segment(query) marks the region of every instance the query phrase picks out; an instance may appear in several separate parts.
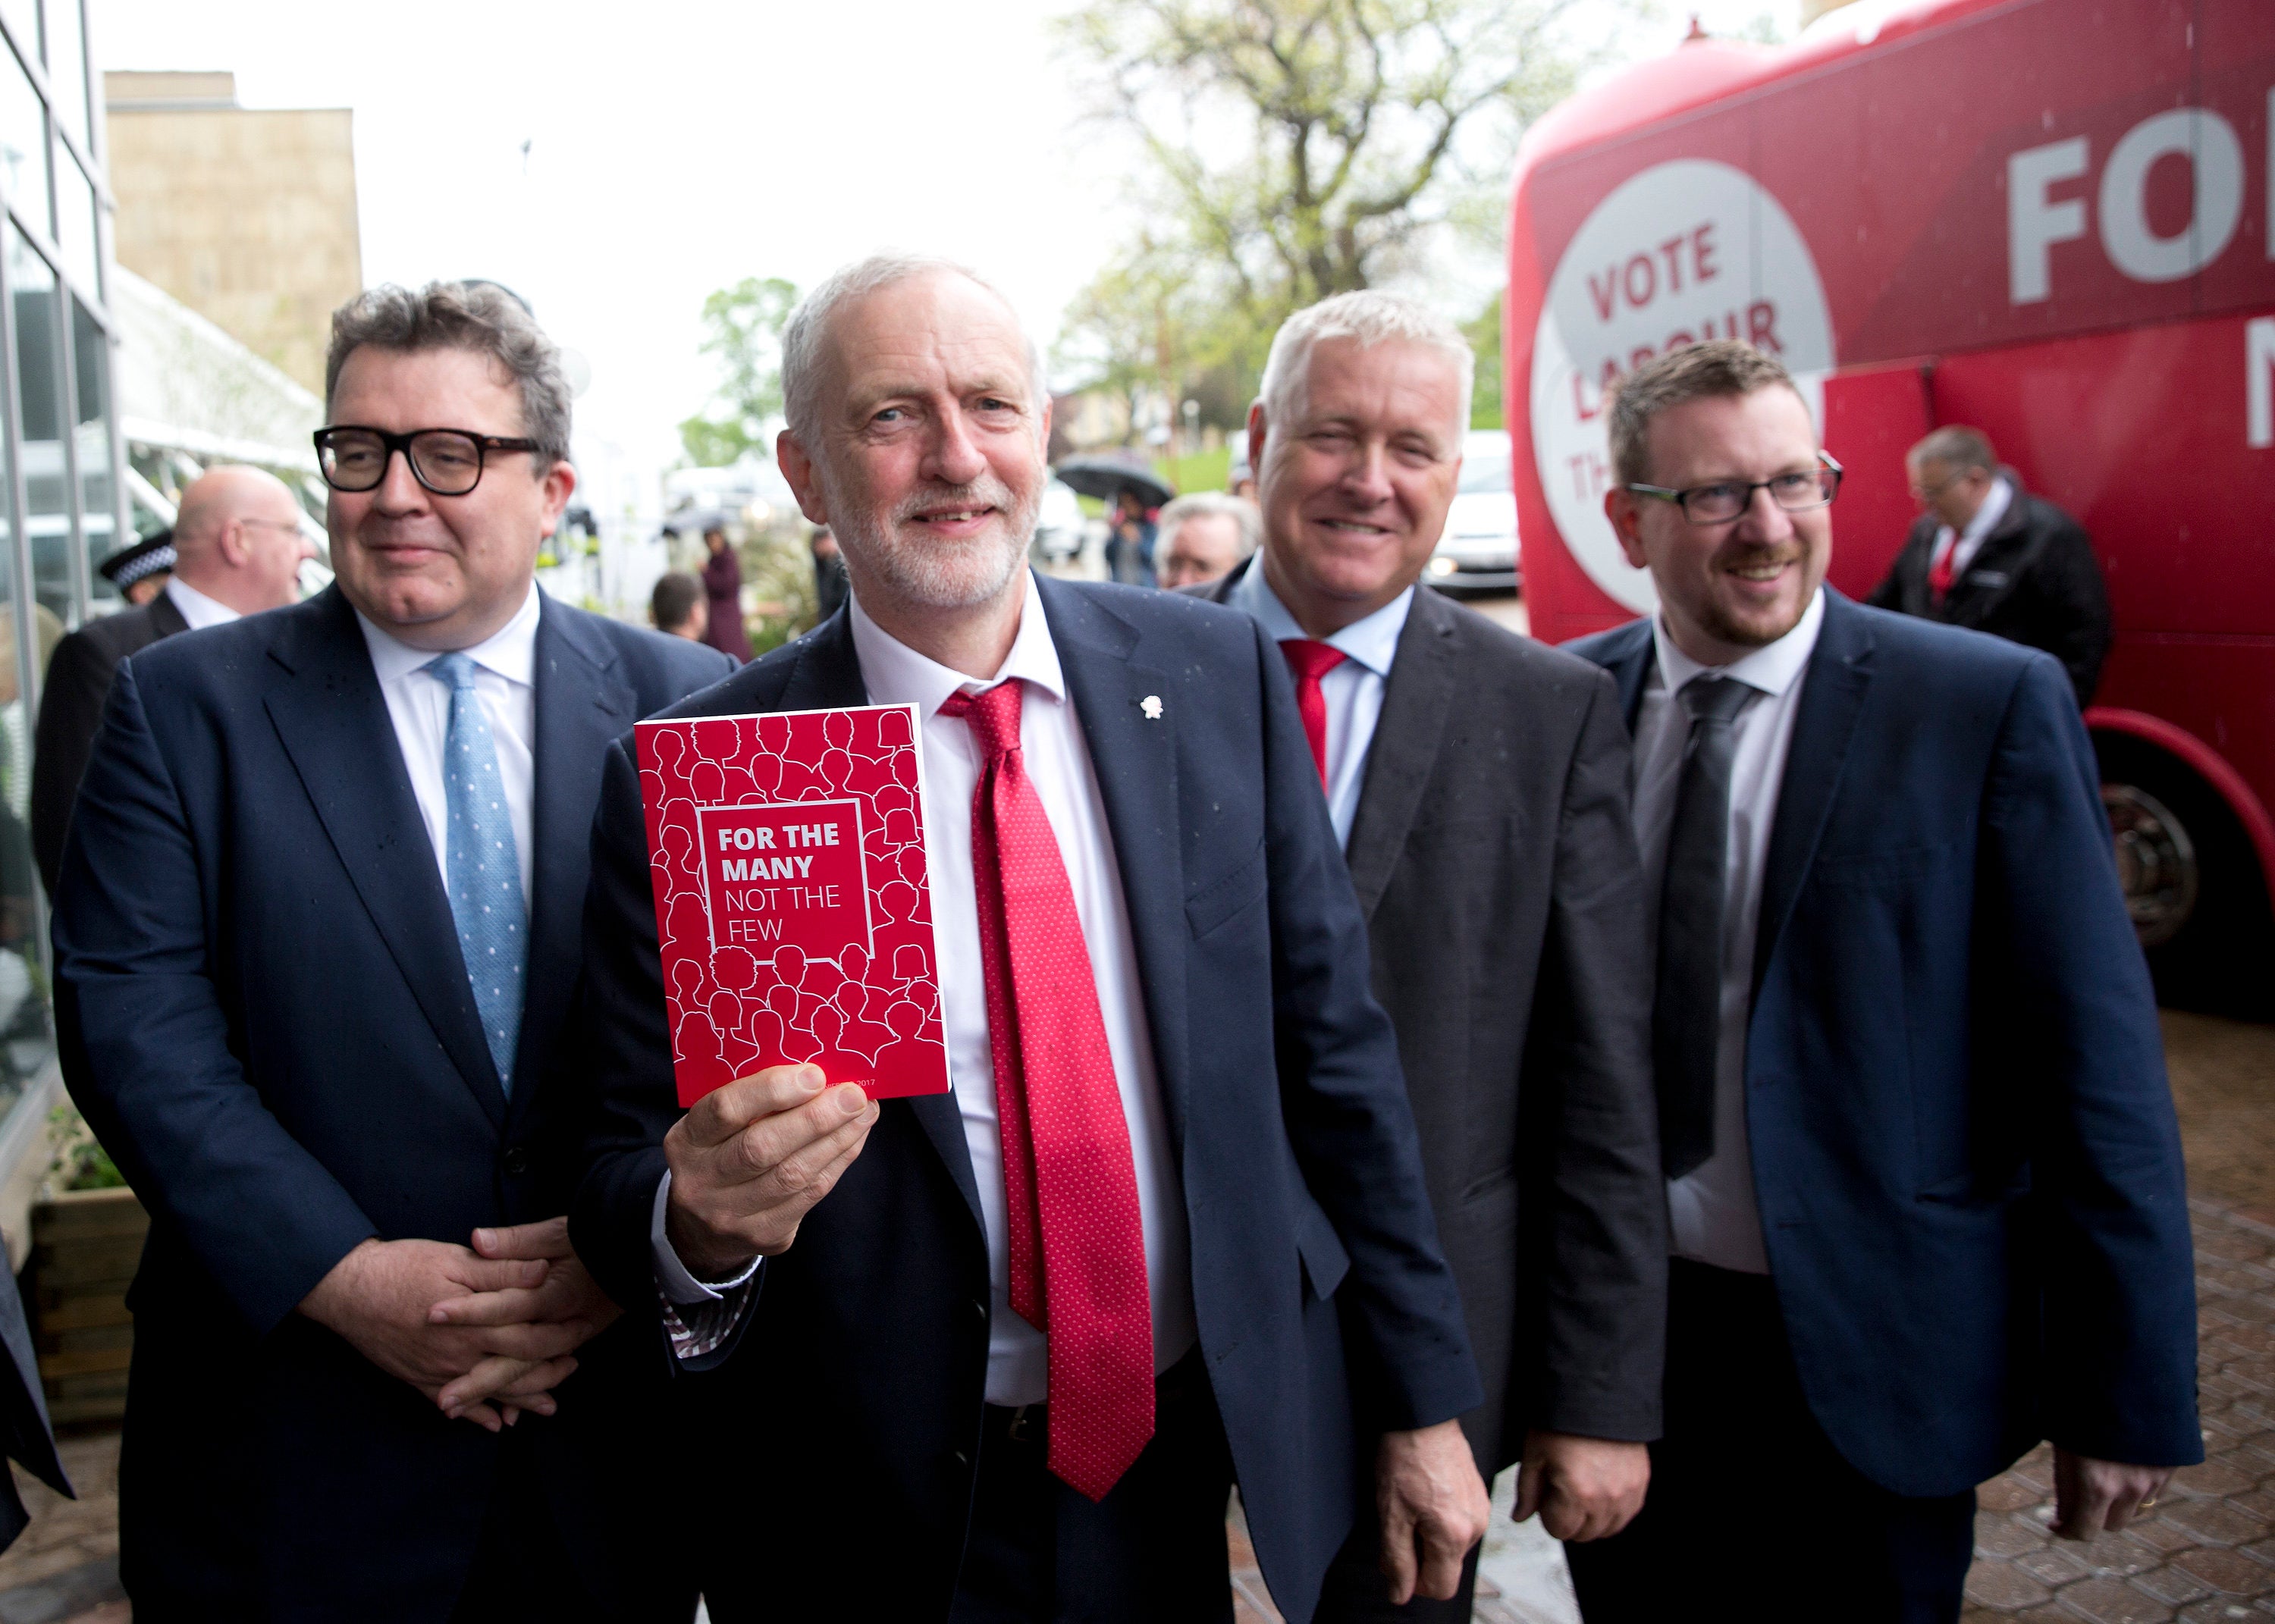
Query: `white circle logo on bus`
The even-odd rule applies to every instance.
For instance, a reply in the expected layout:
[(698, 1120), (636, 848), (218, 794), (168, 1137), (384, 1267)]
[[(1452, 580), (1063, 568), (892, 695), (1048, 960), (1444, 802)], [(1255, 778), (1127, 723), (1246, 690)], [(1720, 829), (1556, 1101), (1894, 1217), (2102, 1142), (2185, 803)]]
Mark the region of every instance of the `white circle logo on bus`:
[(1598, 204), (1565, 249), (1549, 284), (1535, 336), (1531, 380), (1531, 425), (1538, 472), (1553, 517), (1572, 556), (1599, 587), (1626, 608), (1646, 614), (1657, 604), (1649, 576), (1628, 564), (1601, 507), (1611, 477), (1602, 397), (1607, 382), (1667, 350), (1709, 337), (1744, 338), (1778, 358), (1792, 371), (1821, 427), (1823, 377), (1835, 362), (1831, 322), (1824, 291), (1806, 243), (1784, 208), (1745, 172), (1704, 159), (1658, 164), (1630, 178)]

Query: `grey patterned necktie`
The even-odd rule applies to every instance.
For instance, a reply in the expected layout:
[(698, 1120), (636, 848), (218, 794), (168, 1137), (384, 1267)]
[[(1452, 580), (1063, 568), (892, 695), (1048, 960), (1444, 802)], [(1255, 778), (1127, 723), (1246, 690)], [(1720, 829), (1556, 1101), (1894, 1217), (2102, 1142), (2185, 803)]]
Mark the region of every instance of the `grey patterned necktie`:
[(1736, 680), (1699, 675), (1687, 683), (1676, 696), (1690, 721), (1663, 876), (1658, 941), (1658, 983), (1653, 1013), (1654, 1059), (1659, 1110), (1663, 1170), (1668, 1178), (1680, 1178), (1704, 1162), (1713, 1152), (1715, 1081), (1719, 1043), (1723, 931), (1735, 720), (1746, 703), (1761, 691)]
[(446, 872), (450, 907), (476, 1005), (502, 1087), (510, 1096), (524, 1003), (528, 945), (526, 906), (521, 886), (518, 847), (506, 803), (493, 735), (475, 686), (475, 663), (463, 652), (442, 655), (420, 668), (450, 687), (450, 704), (443, 757), (447, 820)]

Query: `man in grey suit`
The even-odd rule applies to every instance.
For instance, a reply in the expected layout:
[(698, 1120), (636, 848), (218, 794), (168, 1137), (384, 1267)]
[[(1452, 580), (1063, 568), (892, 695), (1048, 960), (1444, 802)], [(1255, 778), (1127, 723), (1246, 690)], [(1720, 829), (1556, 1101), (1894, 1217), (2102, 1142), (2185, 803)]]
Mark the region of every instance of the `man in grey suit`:
[[(1394, 1022), (1442, 1241), (1461, 1288), (1487, 1401), (1462, 1422), (1485, 1476), (1522, 1460), (1517, 1514), (1538, 1511), (1560, 1539), (1594, 1539), (1618, 1531), (1641, 1506), (1659, 1422), (1666, 1240), (1650, 1057), (1651, 992), (1644, 901), (1629, 813), (1629, 748), (1614, 686), (1583, 661), (1516, 636), (1417, 584), (1438, 540), (1455, 487), (1470, 395), (1471, 352), (1452, 324), (1410, 300), (1372, 291), (1340, 295), (1296, 314), (1276, 336), (1248, 429), (1266, 525), (1259, 555), (1195, 593), (1249, 611), (1281, 644), (1296, 683), (1300, 711), (1372, 935), (1373, 992)], [(1320, 1620), (1469, 1619), (1476, 1558), (1454, 1600), (1394, 1602), (1379, 1574), (1371, 1526), (1363, 1525), (1330, 1571)]]

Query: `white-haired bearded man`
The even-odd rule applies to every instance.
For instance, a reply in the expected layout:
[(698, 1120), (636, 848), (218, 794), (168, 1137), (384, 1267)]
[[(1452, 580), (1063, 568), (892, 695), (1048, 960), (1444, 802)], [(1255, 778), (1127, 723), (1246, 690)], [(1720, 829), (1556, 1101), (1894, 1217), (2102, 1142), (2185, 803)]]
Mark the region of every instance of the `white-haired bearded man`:
[[(787, 427), (776, 452), (807, 517), (839, 537), (853, 590), (845, 613), (669, 714), (735, 714), (915, 702), (950, 1093), (877, 1102), (806, 1066), (775, 1067), (731, 1083), (682, 1114), (675, 1103), (638, 776), (624, 749), (612, 753), (595, 835), (586, 1042), (607, 1122), (573, 1225), (621, 1300), (655, 1299), (697, 1429), (671, 1450), (703, 1586), (713, 1619), (1231, 1620), (1224, 1517), (1236, 1476), (1266, 1580), (1288, 1619), (1308, 1620), (1329, 1561), (1361, 1516), (1403, 1561), (1407, 1586), (1450, 1594), (1487, 1515), (1484, 1489), (1453, 1418), (1478, 1401), (1474, 1363), (1432, 1225), (1390, 1026), (1366, 992), (1366, 946), (1280, 656), (1247, 618), (1175, 594), (1037, 578), (1024, 565), (1044, 482), (1049, 408), (1032, 349), (1002, 298), (963, 269), (896, 257), (857, 264), (817, 288), (784, 333)], [(881, 1533), (895, 1560), (862, 1565), (836, 1554)]]

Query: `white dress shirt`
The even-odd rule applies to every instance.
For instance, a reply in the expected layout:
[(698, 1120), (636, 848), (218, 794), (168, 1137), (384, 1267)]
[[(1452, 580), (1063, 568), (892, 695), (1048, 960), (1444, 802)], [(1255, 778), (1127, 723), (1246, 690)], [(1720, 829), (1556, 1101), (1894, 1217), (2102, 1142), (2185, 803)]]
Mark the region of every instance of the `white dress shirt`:
[[(1322, 639), (1347, 657), (1322, 677), (1320, 686), (1326, 710), (1326, 791), (1331, 817), (1339, 842), (1347, 846), (1363, 788), (1366, 761), (1381, 710), (1387, 679), (1416, 588), (1410, 586), (1381, 608)], [(1309, 637), (1268, 585), (1259, 554), (1230, 589), (1226, 603), (1250, 614), (1275, 642)]]
[(1984, 541), (2007, 513), (2014, 497), (2012, 487), (2005, 478), (1995, 478), (1991, 488), (1962, 532), (1956, 533), (1947, 524), (1939, 528), (1930, 560), (1931, 570), (1948, 554), (1952, 563), (1951, 573), (1954, 582), (1965, 573)]
[[(1690, 1174), (1668, 1182), (1673, 1252), (1677, 1257), (1739, 1272), (1769, 1273), (1753, 1186), (1745, 1103), (1745, 1065), (1754, 956), (1765, 867), (1807, 665), (1821, 628), (1825, 601), (1820, 588), (1793, 631), (1719, 669), (1722, 676), (1759, 690), (1735, 721), (1722, 936), (1719, 1039), (1716, 1062), (1713, 1154)], [(1653, 619), (1655, 653), (1635, 729), (1635, 813), (1655, 942), (1659, 906), (1689, 729), (1688, 714), (1674, 697), (1689, 679), (1709, 670), (1675, 647), (1660, 616)]]
[(183, 617), (189, 630), (197, 631), (241, 619), (239, 612), (189, 585), (177, 574), (169, 578), (162, 591)]
[[(1180, 1359), (1198, 1339), (1183, 1188), (1160, 1096), (1118, 863), (1086, 742), (1066, 686), (1039, 593), (1030, 575), (1016, 642), (993, 681), (977, 681), (909, 648), (875, 625), (855, 598), (850, 601), (850, 630), (870, 704), (914, 703), (920, 708), (925, 818), (944, 1039), (986, 1234), (994, 1305), (985, 1399), (1009, 1407), (1043, 1401), (1047, 1393), (1047, 1338), (1009, 1307), (1005, 1187), (971, 852), (971, 807), (983, 762), (965, 721), (940, 715), (940, 707), (957, 691), (979, 692), (1004, 680), (1023, 679), (1021, 742), (1024, 766), (1060, 848), (1085, 940), (1132, 1152), (1145, 1255), (1157, 1373)], [(661, 1221), (668, 1174), (652, 1225), (659, 1285), (674, 1303), (691, 1303), (686, 1290), (721, 1295), (691, 1280), (663, 1239)]]
[[(491, 730), (517, 848), (525, 901), (531, 896), (533, 868), (533, 827), (534, 722), (534, 644), (540, 610), (539, 588), (533, 583), (523, 606), (505, 626), (486, 641), (462, 651), (476, 664), (475, 686)], [(448, 820), (443, 760), (450, 701), (450, 686), (422, 668), (438, 657), (435, 651), (412, 648), (357, 612), (359, 620), (447, 894)]]

